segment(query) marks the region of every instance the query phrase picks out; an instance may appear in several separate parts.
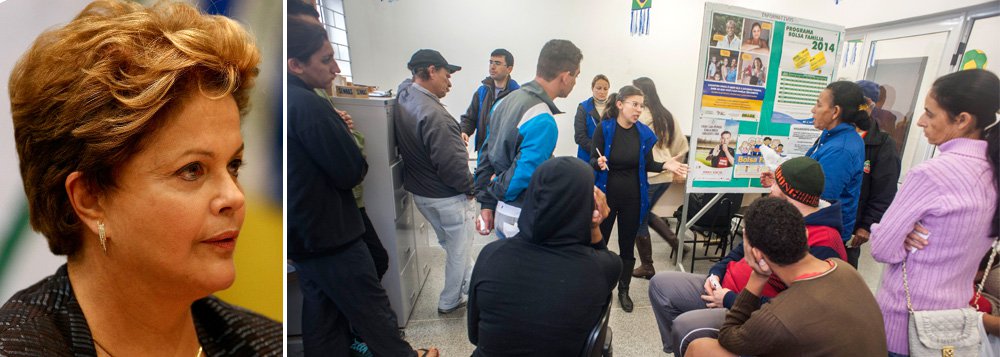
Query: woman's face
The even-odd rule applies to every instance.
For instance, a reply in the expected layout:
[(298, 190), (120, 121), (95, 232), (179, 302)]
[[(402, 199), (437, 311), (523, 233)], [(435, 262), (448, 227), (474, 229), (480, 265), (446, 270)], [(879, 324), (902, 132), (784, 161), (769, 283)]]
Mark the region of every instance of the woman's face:
[(637, 122), (640, 115), (645, 107), (644, 100), (644, 96), (640, 95), (634, 95), (632, 96), (625, 97), (623, 101), (618, 101), (616, 104), (620, 112), (619, 117), (629, 123), (634, 124)]
[(814, 119), (814, 127), (821, 130), (831, 129), (840, 123), (839, 114), (839, 108), (833, 105), (833, 97), (832, 92), (828, 89), (824, 89), (821, 93), (811, 111)]
[(761, 31), (761, 27), (758, 25), (756, 25), (752, 27), (752, 36), (754, 40), (758, 40), (760, 39)]
[(604, 80), (597, 80), (592, 89), (594, 98), (601, 101), (607, 100), (608, 96), (609, 86), (610, 86), (608, 82)]
[(339, 67), (334, 57), (334, 52), (332, 47), (328, 41), (324, 41), (322, 47), (310, 56), (308, 63), (300, 64), (300, 69), (301, 73), (294, 73), (301, 79), (313, 88), (329, 88), (332, 82), (340, 71)]
[(242, 162), (243, 146), (238, 108), (231, 95), (214, 101), (195, 92), (190, 98), (183, 100), (173, 113), (168, 114), (162, 127), (149, 138), (141, 151), (128, 160), (116, 175), (117, 186), (100, 199), (108, 235), (108, 261), (113, 269), (158, 285), (164, 294), (177, 294), (189, 299), (193, 293), (200, 297), (229, 287), (235, 279), (233, 252), (245, 216), (244, 195), (237, 177)]
[(952, 139), (967, 136), (971, 130), (968, 129), (975, 127), (971, 117), (963, 120), (970, 122), (962, 126), (961, 114), (955, 117), (949, 117), (949, 114), (941, 107), (932, 93), (929, 93), (925, 98), (925, 111), (917, 121), (917, 125), (922, 128), (925, 136), (930, 144), (935, 145), (940, 145)]

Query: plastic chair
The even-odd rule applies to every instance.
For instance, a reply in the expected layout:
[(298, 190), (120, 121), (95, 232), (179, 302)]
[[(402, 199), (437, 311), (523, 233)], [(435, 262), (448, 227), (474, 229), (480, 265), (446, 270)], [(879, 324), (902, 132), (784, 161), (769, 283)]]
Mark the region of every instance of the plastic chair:
[(612, 346), (613, 332), (609, 325), (612, 297), (613, 296), (609, 295), (607, 303), (605, 304), (601, 318), (588, 335), (587, 343), (582, 351), (581, 357), (611, 357), (613, 354)]

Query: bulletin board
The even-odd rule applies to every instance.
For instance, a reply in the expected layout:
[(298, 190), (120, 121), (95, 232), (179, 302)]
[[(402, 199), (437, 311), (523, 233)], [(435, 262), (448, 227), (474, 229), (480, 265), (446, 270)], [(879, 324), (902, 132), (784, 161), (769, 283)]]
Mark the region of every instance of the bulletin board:
[(744, 193), (767, 192), (760, 184), (759, 177), (765, 166), (759, 148), (765, 144), (783, 157), (803, 156), (822, 132), (813, 127), (811, 110), (821, 91), (835, 79), (845, 27), (761, 11), (713, 3), (706, 3), (701, 41), (691, 140), (688, 162), (690, 166), (687, 192), (740, 192)]

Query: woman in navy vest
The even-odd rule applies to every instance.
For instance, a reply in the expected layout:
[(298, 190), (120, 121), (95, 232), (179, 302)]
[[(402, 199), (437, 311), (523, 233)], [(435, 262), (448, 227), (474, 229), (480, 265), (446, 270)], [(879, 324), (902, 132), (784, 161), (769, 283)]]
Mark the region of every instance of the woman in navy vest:
[(607, 194), (608, 204), (611, 211), (600, 227), (603, 238), (603, 244), (607, 244), (617, 217), (618, 226), (619, 253), (624, 265), (619, 278), (618, 299), (624, 311), (631, 312), (634, 306), (628, 295), (631, 273), (635, 265), (634, 245), (637, 232), (641, 222), (649, 210), (648, 183), (646, 172), (664, 172), (664, 163), (653, 160), (652, 149), (658, 139), (652, 129), (638, 121), (645, 105), (643, 92), (635, 86), (627, 85), (609, 99), (610, 106), (600, 126), (601, 130), (595, 130), (591, 155), (591, 163), (596, 172), (595, 185)]
[(577, 156), (581, 159), (589, 163), (590, 159), (591, 144), (594, 131), (598, 123), (608, 108), (608, 97), (610, 85), (607, 77), (602, 74), (597, 74), (592, 81), (592, 88), (593, 96), (585, 100), (578, 105), (574, 123), (575, 132), (574, 139), (578, 146), (578, 152)]

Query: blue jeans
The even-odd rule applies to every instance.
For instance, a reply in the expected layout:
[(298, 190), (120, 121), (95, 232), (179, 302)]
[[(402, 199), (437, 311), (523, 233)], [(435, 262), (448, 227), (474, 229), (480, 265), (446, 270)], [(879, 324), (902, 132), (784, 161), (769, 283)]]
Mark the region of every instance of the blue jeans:
[(650, 202), (649, 211), (641, 222), (637, 232), (637, 236), (642, 236), (646, 237), (650, 236), (648, 224), (649, 217), (652, 213), (652, 210), (656, 203), (668, 189), (670, 185), (670, 181), (666, 183), (652, 184), (648, 185), (648, 195)]
[(414, 202), (417, 208), (426, 219), (435, 231), (439, 243), (444, 249), (446, 253), (444, 288), (439, 299), (438, 308), (444, 310), (452, 309), (462, 302), (462, 295), (468, 293), (468, 285), (471, 273), (471, 243), (469, 221), (469, 202), (464, 194), (446, 198), (431, 198), (413, 195)]

